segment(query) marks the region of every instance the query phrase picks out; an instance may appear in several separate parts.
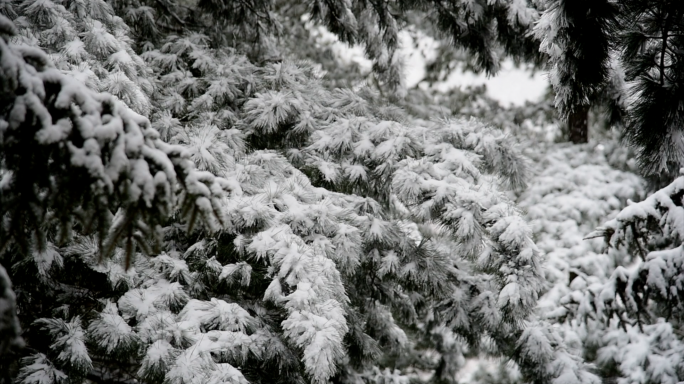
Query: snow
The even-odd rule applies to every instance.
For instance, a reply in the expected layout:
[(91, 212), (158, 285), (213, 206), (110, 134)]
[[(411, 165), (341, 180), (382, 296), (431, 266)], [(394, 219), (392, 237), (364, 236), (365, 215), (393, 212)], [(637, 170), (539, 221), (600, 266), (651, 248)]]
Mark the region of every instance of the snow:
[[(539, 303), (539, 309), (551, 321), (555, 321), (566, 342), (584, 348), (595, 348), (597, 352), (595, 363), (601, 368), (616, 369), (619, 383), (677, 382), (676, 365), (682, 350), (679, 339), (670, 335), (671, 323), (651, 316), (650, 320), (633, 316), (645, 305), (642, 286), (648, 286), (650, 297), (670, 297), (681, 292), (683, 249), (679, 246), (650, 251), (642, 262), (637, 249), (624, 250), (625, 241), (633, 241), (632, 225), (645, 232), (641, 225), (660, 225), (663, 235), (680, 239), (680, 207), (671, 202), (682, 186), (681, 178), (638, 203), (630, 202), (630, 198), (640, 199), (644, 194), (644, 183), (636, 177), (608, 166), (611, 161), (607, 154), (619, 158), (620, 149), (603, 142), (603, 151), (582, 151), (574, 147), (551, 146), (544, 156), (544, 169), (531, 183), (530, 189), (521, 196), (521, 206), (528, 212), (541, 249), (546, 252), (548, 258), (546, 276), (550, 285)], [(603, 226), (596, 233), (606, 233), (613, 248), (606, 249), (600, 241), (580, 241), (582, 234), (592, 230), (590, 223)], [(570, 382), (576, 382), (571, 371), (564, 370), (563, 376)], [(658, 239), (656, 234), (642, 241)], [(649, 312), (656, 311), (656, 306), (649, 306)], [(568, 281), (575, 274), (574, 280)]]
[(508, 14), (507, 18), (511, 26), (515, 26), (517, 22), (518, 23), (526, 26), (531, 24), (536, 21), (539, 17), (538, 13), (535, 9), (528, 7), (526, 0), (512, 0), (508, 7)]
[[(503, 106), (516, 105), (523, 105), (527, 102), (535, 102), (540, 100), (547, 91), (549, 84), (546, 74), (540, 71), (534, 71), (528, 67), (517, 68), (511, 59), (504, 59), (496, 76), (488, 76), (484, 73), (476, 74), (464, 71), (462, 65), (449, 75), (446, 81), (437, 84), (435, 88), (443, 93), (451, 89), (483, 85), (487, 86), (487, 95), (500, 102)], [(398, 55), (403, 61), (405, 80), (405, 87), (411, 88), (419, 85), (426, 75), (426, 60), (430, 60), (435, 55), (437, 42), (432, 38), (420, 33), (418, 41), (414, 41), (410, 33), (402, 30), (398, 34), (400, 47)], [(310, 28), (314, 35), (318, 35), (322, 44), (329, 44), (336, 57), (344, 63), (354, 63), (358, 65), (366, 72), (370, 72), (373, 63), (366, 58), (362, 47), (358, 46), (350, 47), (340, 41), (323, 27)], [(509, 10), (509, 19), (514, 17), (524, 24), (534, 21), (538, 16), (531, 12), (524, 0), (515, 0)]]
[(93, 52), (101, 58), (105, 58), (121, 49), (120, 43), (113, 35), (108, 32), (106, 27), (98, 20), (92, 20), (92, 27), (84, 35), (84, 42), (89, 50)]
[(35, 322), (54, 339), (54, 343), (49, 346), (53, 351), (57, 353), (57, 361), (76, 369), (81, 372), (88, 372), (92, 367), (92, 361), (90, 357), (85, 343), (86, 339), (84, 330), (81, 326), (81, 320), (79, 316), (75, 316), (69, 322), (59, 319), (49, 319), (43, 318)]
[(520, 304), (520, 298), (519, 287), (517, 283), (507, 283), (501, 291), (499, 295), (498, 303), (499, 307), (503, 308), (510, 305), (514, 307)]
[[(462, 65), (458, 66), (444, 81), (436, 84), (435, 89), (446, 93), (449, 89), (471, 87), (485, 85), (487, 90), (487, 95), (496, 100), (503, 106), (518, 105), (523, 105), (527, 102), (535, 102), (540, 100), (547, 91), (549, 85), (546, 75), (541, 71), (534, 71), (529, 67), (524, 66), (517, 68), (511, 59), (504, 59), (497, 74), (493, 76), (488, 76), (483, 73), (478, 74), (464, 71)], [(425, 76), (426, 61), (434, 54), (436, 42), (428, 36), (422, 36), (417, 43), (418, 49), (414, 48), (414, 41), (408, 32), (402, 31), (399, 35), (402, 46), (400, 53), (404, 57), (405, 63), (406, 86), (410, 88), (419, 85)], [(516, 3), (526, 3), (523, 1), (516, 1)]]
[(134, 334), (131, 326), (119, 315), (117, 305), (112, 302), (107, 302), (104, 310), (100, 313), (99, 318), (94, 321), (88, 326), (88, 330), (91, 336), (98, 346), (104, 349), (105, 353), (113, 353), (118, 350), (131, 348), (137, 340), (137, 335)]
[(37, 268), (39, 277), (42, 279), (46, 279), (53, 268), (61, 268), (64, 262), (62, 257), (50, 242), (44, 251), (37, 251), (33, 253), (33, 260)]
[(240, 285), (245, 286), (249, 286), (251, 277), (252, 268), (247, 262), (242, 261), (235, 264), (230, 264), (223, 266), (221, 272), (219, 276), (219, 280), (225, 279), (231, 281), (239, 281)]
[[(202, 74), (210, 94), (190, 96), (201, 82), (183, 67), (196, 42), (183, 37), (146, 56), (150, 63), (174, 72), (161, 77), (161, 83), (178, 82), (176, 89), (158, 91), (177, 105), (152, 125), (165, 128), (161, 135), (150, 127), (150, 122), (110, 96), (94, 94), (72, 78), (64, 78), (56, 71), (43, 72), (31, 96), (18, 102), (12, 124), (17, 126), (28, 108), (40, 110), (43, 129), (37, 137), (43, 145), (64, 141), (71, 125), (49, 121), (51, 116), (37, 107), (43, 81), (64, 82), (56, 104), (80, 112), (78, 129), (84, 145), (67, 142), (73, 165), (88, 170), (97, 178), (102, 198), (118, 198), (143, 211), (130, 213), (122, 208), (112, 220), (112, 235), (135, 229), (137, 238), (158, 233), (164, 249), (153, 257), (135, 253), (134, 267), (125, 273), (123, 249), (102, 264), (95, 265), (96, 240), (88, 238), (92, 249), (71, 249), (65, 255), (78, 257), (91, 268), (108, 276), (113, 296), (95, 306), (89, 327), (82, 329), (79, 318), (42, 320), (55, 343), (51, 346), (59, 364), (89, 369), (87, 343), (112, 355), (144, 351), (138, 376), (147, 381), (174, 384), (247, 383), (241, 372), (244, 362), (301, 366), (307, 382), (326, 383), (349, 362), (350, 345), (372, 355), (379, 349), (430, 355), (402, 326), (415, 326), (432, 339), (442, 339), (438, 359), (455, 371), (464, 364), (465, 332), (482, 333), (482, 350), (515, 349), (515, 359), (526, 373), (558, 384), (599, 382), (580, 357), (583, 344), (596, 340), (599, 362), (613, 358), (625, 378), (671, 383), (679, 344), (668, 322), (624, 326), (605, 313), (620, 306), (619, 287), (641, 278), (654, 295), (678, 294), (682, 285), (682, 247), (648, 253), (644, 261), (621, 269), (614, 264), (631, 262), (623, 251), (604, 251), (599, 239), (583, 242), (584, 235), (607, 219), (622, 237), (629, 222), (653, 218), (670, 234), (684, 235), (684, 212), (671, 199), (684, 180), (618, 213), (627, 198), (640, 198), (644, 191), (641, 178), (612, 166), (621, 150), (609, 142), (596, 147), (538, 143), (540, 147), (520, 148), (500, 131), (473, 120), (415, 121), (406, 115), (379, 112), (357, 95), (320, 89), (294, 64), (281, 63), (259, 67), (264, 81), (246, 80), (233, 73)], [(137, 59), (123, 47), (110, 47), (109, 65), (121, 67), (98, 84), (112, 88), (122, 100), (134, 79), (126, 73)], [(59, 375), (48, 359), (22, 362), (22, 383), (46, 384)], [(63, 257), (51, 246), (27, 259), (45, 279), (52, 278)], [(407, 384), (405, 371), (375, 368), (358, 374), (364, 379)], [(251, 149), (250, 141), (280, 140), (272, 150), (301, 134), (305, 138), (293, 152)], [(525, 11), (523, 0), (514, 0), (508, 18), (530, 24), (536, 16)], [(208, 217), (206, 227), (185, 234), (187, 219), (197, 214)], [(244, 99), (244, 110), (227, 115), (210, 109)], [(209, 68), (219, 59), (192, 53), (193, 66)], [(529, 188), (524, 189), (530, 166), (520, 154), (526, 150), (535, 161)], [(216, 80), (221, 77), (249, 82), (250, 91)], [(417, 319), (421, 304), (431, 305), (433, 293), (441, 303)], [(287, 141), (277, 138), (285, 127), (301, 127), (287, 132)], [(162, 217), (155, 223), (136, 222), (144, 217)], [(12, 173), (7, 172), (2, 182), (10, 184)], [(502, 191), (498, 185), (511, 186), (515, 191)], [(521, 333), (516, 344), (508, 336)], [(159, 142), (161, 136), (175, 144)]]
[(152, 286), (145, 288), (139, 288), (129, 291), (119, 299), (118, 304), (120, 310), (125, 319), (136, 318), (139, 322), (160, 310), (166, 310), (183, 306), (188, 300), (187, 294), (179, 283), (175, 282), (170, 282), (164, 279), (159, 279)]
[(36, 353), (38, 354), (31, 355), (22, 359), (23, 366), (19, 373), (18, 377), (24, 384), (46, 384), (59, 383), (67, 380), (68, 376), (63, 372), (55, 367), (47, 358), (48, 357), (41, 353)]
[(212, 298), (209, 302), (192, 299), (185, 306), (179, 314), (179, 321), (198, 328), (213, 330), (239, 332), (243, 332), (251, 331), (255, 325), (255, 321), (246, 310), (234, 303), (228, 303), (222, 300)]
[(85, 44), (79, 39), (77, 38), (73, 40), (66, 43), (62, 49), (62, 53), (64, 53), (68, 59), (76, 63), (83, 61), (87, 56), (87, 52), (85, 48)]

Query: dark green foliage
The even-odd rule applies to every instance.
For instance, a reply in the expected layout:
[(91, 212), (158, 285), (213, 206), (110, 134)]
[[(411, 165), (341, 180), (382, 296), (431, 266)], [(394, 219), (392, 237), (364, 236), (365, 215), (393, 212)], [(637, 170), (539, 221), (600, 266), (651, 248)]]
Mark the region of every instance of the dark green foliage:
[(557, 25), (553, 32), (557, 40), (553, 43), (563, 50), (560, 61), (555, 63), (556, 69), (553, 81), (562, 84), (562, 89), (556, 90), (562, 100), (557, 106), (561, 115), (566, 116), (577, 108), (591, 104), (600, 92), (609, 75), (609, 57), (611, 48), (612, 30), (615, 24), (616, 10), (613, 2), (606, 0), (593, 1), (589, 0), (558, 0), (549, 2), (547, 13), (555, 16)]
[(643, 174), (671, 179), (684, 161), (684, 153), (681, 146), (682, 111), (680, 105), (684, 97), (682, 72), (684, 5), (678, 1), (657, 0), (599, 1), (575, 1), (553, 0), (547, 2), (547, 8), (534, 33), (542, 42), (542, 49), (550, 55), (553, 66), (551, 78), (556, 94), (556, 104), (562, 116), (567, 117), (583, 106), (599, 103), (604, 104), (608, 112), (608, 119), (612, 125), (624, 128), (624, 138), (636, 148)]
[[(196, 217), (199, 212), (208, 224), (217, 221), (211, 206), (196, 206), (197, 199), (211, 199), (215, 197), (209, 190), (196, 190), (199, 184), (213, 185), (215, 177), (197, 176), (192, 164), (178, 148), (164, 144), (145, 118), (136, 114), (110, 96), (97, 94), (51, 67), (47, 56), (39, 49), (9, 46), (5, 36), (0, 42), (3, 64), (0, 103), (0, 152), (1, 178), (0, 211), (4, 215), (0, 229), (0, 251), (13, 247), (22, 254), (47, 251), (49, 237), (59, 245), (70, 239), (73, 230), (97, 236), (103, 256), (108, 255), (123, 241), (130, 258), (137, 248), (149, 254), (159, 245), (161, 228), (174, 206), (177, 192), (188, 191), (181, 200), (186, 209), (188, 218)], [(5, 28), (4, 35), (8, 36), (11, 31)]]
[(639, 148), (638, 157), (645, 173), (651, 175), (662, 173), (674, 175), (684, 163), (684, 153), (681, 146), (684, 115), (681, 104), (684, 99), (684, 3), (677, 1), (639, 1), (629, 0), (621, 3), (621, 22), (619, 34), (620, 46), (627, 81), (635, 82), (631, 93), (634, 101), (630, 107), (624, 134), (631, 144)]
[(12, 289), (12, 285), (8, 275), (4, 267), (0, 264), (0, 382), (8, 382), (10, 378), (9, 365), (11, 360), (10, 355), (13, 349), (18, 349), (23, 346), (24, 342), (20, 335), (21, 331), (20, 322), (16, 315), (16, 296)]
[(317, 0), (306, 3), (267, 0), (175, 2), (171, 0), (158, 1), (136, 0), (132, 2), (114, 1), (113, 6), (131, 26), (142, 48), (146, 49), (158, 43), (171, 33), (194, 31), (207, 35), (213, 48), (229, 46), (247, 54), (249, 58), (258, 63), (278, 61), (287, 56), (300, 54), (301, 46), (288, 46), (293, 23), (298, 24), (309, 18), (324, 25), (344, 43), (363, 45), (367, 58), (372, 60), (378, 86), (403, 95), (403, 71), (401, 59), (396, 54), (399, 47), (399, 32), (414, 20), (423, 18), (433, 25), (417, 26), (431, 30), (435, 36), (457, 47), (466, 49), (474, 58), (477, 68), (492, 74), (498, 71), (500, 51), (517, 59), (540, 63), (542, 56), (537, 49), (538, 45), (528, 33), (537, 16), (537, 11), (524, 0), (459, 2), (431, 1), (407, 1), (391, 2), (373, 1)]

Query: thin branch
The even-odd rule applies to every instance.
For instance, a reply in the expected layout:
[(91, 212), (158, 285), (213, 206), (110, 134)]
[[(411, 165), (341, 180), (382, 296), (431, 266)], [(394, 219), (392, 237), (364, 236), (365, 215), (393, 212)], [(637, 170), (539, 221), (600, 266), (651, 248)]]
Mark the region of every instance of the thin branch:
[[(664, 76), (665, 68), (665, 56), (667, 45), (668, 34), (669, 24), (670, 19), (669, 18), (669, 14), (665, 13), (663, 21), (662, 39), (662, 43), (660, 59), (660, 82), (661, 86), (664, 85), (665, 79), (665, 74)], [(665, 7), (663, 6), (663, 12)]]
[(156, 0), (157, 3), (181, 25), (185, 25), (185, 22), (170, 9), (166, 3), (162, 0)]
[(639, 254), (642, 260), (642, 261), (646, 261), (645, 258), (645, 252), (642, 247), (639, 241), (639, 236), (634, 222), (631, 222), (630, 225), (631, 230), (634, 237), (634, 241), (636, 244), (639, 251)]

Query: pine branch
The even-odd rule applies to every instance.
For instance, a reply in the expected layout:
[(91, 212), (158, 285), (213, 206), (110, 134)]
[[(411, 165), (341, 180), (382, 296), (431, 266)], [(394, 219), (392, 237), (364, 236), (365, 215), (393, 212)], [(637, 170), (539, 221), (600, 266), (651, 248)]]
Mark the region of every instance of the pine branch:
[(174, 12), (171, 10), (166, 2), (166, 0), (155, 0), (155, 1), (165, 12), (173, 17), (181, 26), (185, 26), (186, 23)]
[[(668, 39), (669, 19), (669, 14), (662, 9), (661, 8), (660, 14), (666, 13), (661, 23), (662, 25), (662, 42), (660, 54), (660, 83), (662, 87), (664, 85), (665, 67), (665, 54), (667, 46)], [(667, 3), (663, 4), (663, 8), (665, 7)]]

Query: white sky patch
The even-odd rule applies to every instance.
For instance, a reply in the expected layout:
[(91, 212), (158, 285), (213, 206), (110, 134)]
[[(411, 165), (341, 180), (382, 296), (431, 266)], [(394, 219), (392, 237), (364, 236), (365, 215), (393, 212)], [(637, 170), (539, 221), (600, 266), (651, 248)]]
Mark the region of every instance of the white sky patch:
[[(471, 72), (455, 71), (449, 75), (446, 81), (436, 84), (436, 89), (443, 92), (459, 87), (464, 88), (470, 86), (486, 84), (487, 88), (487, 94), (504, 106), (515, 105), (523, 105), (527, 101), (535, 102), (541, 99), (549, 84), (546, 73), (539, 72), (534, 73), (528, 68), (516, 68), (512, 60), (505, 59), (502, 63), (500, 71), (497, 75), (488, 78), (484, 73), (476, 74)], [(436, 55), (436, 48), (439, 43), (429, 36), (419, 33), (420, 37), (416, 45), (409, 31), (399, 31), (399, 38), (401, 46), (399, 54), (403, 56), (405, 68), (406, 85), (409, 89), (420, 83), (426, 74), (425, 63)], [(331, 48), (341, 62), (346, 64), (357, 63), (365, 71), (370, 71), (372, 67), (372, 62), (366, 58), (362, 47), (357, 45), (351, 47), (341, 41), (324, 27), (311, 23), (309, 28), (314, 35), (318, 35), (319, 42), (326, 45), (331, 43)], [(302, 18), (306, 22), (309, 18)]]
[(465, 87), (471, 85), (478, 85), (485, 84), (487, 87), (487, 94), (494, 99), (499, 101), (503, 106), (516, 105), (522, 105), (527, 101), (535, 102), (540, 100), (546, 91), (549, 84), (545, 73), (538, 72), (533, 74), (530, 69), (522, 68), (515, 68), (513, 61), (507, 59), (502, 63), (500, 71), (497, 75), (488, 78), (484, 73), (476, 74), (469, 72), (456, 71), (451, 74), (446, 81), (436, 86), (436, 88), (443, 91), (456, 87)]
[(428, 35), (422, 35), (417, 43), (417, 49), (413, 39), (407, 31), (400, 31), (399, 35), (399, 39), (401, 46), (400, 54), (404, 56), (404, 60), (406, 81), (406, 86), (409, 88), (413, 87), (422, 81), (426, 74), (426, 70), (425, 66), (426, 60), (432, 60), (436, 54), (436, 50), (439, 43)]
[[(535, 73), (528, 67), (516, 68), (512, 60), (506, 59), (502, 63), (499, 73), (495, 76), (487, 77), (484, 73), (478, 74), (458, 70), (451, 73), (445, 81), (435, 85), (436, 89), (443, 92), (459, 87), (463, 88), (470, 86), (486, 84), (488, 95), (505, 106), (514, 105), (523, 105), (527, 101), (536, 102), (542, 98), (549, 84), (546, 73), (539, 72)], [(420, 83), (426, 74), (425, 65), (426, 59), (435, 54), (435, 48), (438, 43), (429, 36), (422, 36), (416, 49), (412, 38), (408, 32), (402, 30), (399, 37), (402, 45), (401, 54), (404, 55), (405, 65), (406, 85), (410, 88)]]
[(302, 16), (302, 21), (307, 23), (307, 27), (316, 40), (323, 46), (329, 46), (337, 58), (339, 58), (341, 62), (347, 65), (354, 63), (357, 63), (365, 71), (369, 72), (372, 68), (372, 62), (368, 59), (365, 56), (363, 48), (359, 45), (352, 46), (340, 41), (336, 35), (329, 31), (324, 26), (315, 24), (310, 21), (310, 16), (306, 14)]

